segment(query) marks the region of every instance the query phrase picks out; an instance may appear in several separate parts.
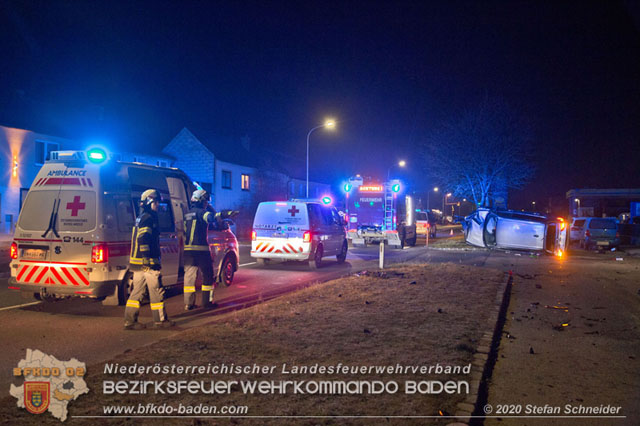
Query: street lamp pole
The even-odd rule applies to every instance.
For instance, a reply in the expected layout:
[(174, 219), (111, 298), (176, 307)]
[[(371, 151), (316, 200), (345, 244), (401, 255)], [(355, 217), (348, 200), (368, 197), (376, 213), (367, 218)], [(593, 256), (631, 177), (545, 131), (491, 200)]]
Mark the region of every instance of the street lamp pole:
[[(431, 191), (428, 191), (427, 204), (427, 210), (430, 211), (430, 193)], [(433, 190), (433, 192), (435, 192), (437, 193), (439, 189), (438, 187), (434, 187)]]
[(321, 125), (314, 127), (308, 132), (306, 140), (306, 198), (309, 199), (309, 142), (311, 133), (316, 130), (323, 127), (331, 128), (335, 126), (335, 121), (330, 120)]

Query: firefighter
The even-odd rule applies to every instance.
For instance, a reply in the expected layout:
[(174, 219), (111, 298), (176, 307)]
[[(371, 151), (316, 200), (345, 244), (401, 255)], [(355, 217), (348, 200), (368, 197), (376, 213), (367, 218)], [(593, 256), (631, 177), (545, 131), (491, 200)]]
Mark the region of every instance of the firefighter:
[(158, 191), (154, 189), (148, 189), (142, 193), (140, 203), (140, 214), (132, 231), (130, 262), (130, 268), (133, 272), (133, 289), (126, 304), (124, 329), (142, 329), (146, 327), (137, 321), (141, 302), (147, 288), (149, 295), (151, 308), (155, 327), (162, 328), (174, 326), (174, 322), (168, 319), (164, 304), (164, 289), (161, 282), (161, 253), (159, 239), (160, 234), (158, 216), (157, 212), (161, 197)]
[(184, 258), (185, 271), (184, 280), (184, 296), (185, 310), (191, 310), (196, 308), (195, 282), (199, 270), (203, 277), (202, 292), (202, 307), (209, 308), (213, 306), (214, 274), (207, 236), (209, 225), (215, 223), (216, 219), (215, 211), (209, 205), (209, 195), (206, 190), (199, 189), (194, 191), (191, 198), (192, 208), (185, 216), (184, 223), (185, 235)]

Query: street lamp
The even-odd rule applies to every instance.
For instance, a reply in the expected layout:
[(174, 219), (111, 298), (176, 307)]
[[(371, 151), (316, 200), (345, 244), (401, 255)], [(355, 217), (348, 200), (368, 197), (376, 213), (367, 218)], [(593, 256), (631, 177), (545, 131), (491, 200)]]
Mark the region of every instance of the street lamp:
[[(452, 193), (448, 193), (444, 195), (443, 194), (443, 199), (442, 216), (443, 225), (445, 221), (445, 213), (446, 215), (445, 208), (445, 204), (448, 197), (452, 196)], [(453, 214), (452, 215), (453, 217)]]
[[(400, 160), (397, 164), (398, 167), (404, 168), (406, 165), (406, 161), (404, 160)], [(388, 170), (388, 174), (387, 181), (391, 180), (390, 179), (390, 171), (394, 166), (393, 164)]]
[(309, 199), (309, 141), (311, 133), (317, 129), (324, 127), (331, 129), (335, 128), (336, 122), (333, 120), (328, 120), (321, 125), (314, 127), (308, 132), (306, 142), (306, 198)]
[(535, 212), (535, 208), (536, 202), (535, 201), (532, 201), (532, 207)]
[[(430, 193), (431, 191), (428, 192), (427, 203), (427, 210), (430, 211)], [(434, 187), (432, 191), (437, 193), (439, 190), (439, 188), (438, 187)]]

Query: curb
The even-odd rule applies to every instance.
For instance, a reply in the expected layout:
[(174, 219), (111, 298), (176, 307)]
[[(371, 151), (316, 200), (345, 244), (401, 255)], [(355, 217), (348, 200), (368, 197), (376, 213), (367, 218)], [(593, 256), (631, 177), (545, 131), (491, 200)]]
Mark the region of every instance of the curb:
[(468, 425), (482, 425), (486, 413), (482, 410), (488, 399), (488, 386), (497, 358), (497, 353), (510, 299), (513, 279), (511, 270), (506, 276), (504, 283), (498, 289), (493, 306), (487, 321), (487, 330), (480, 339), (473, 358), (470, 376), (470, 391), (464, 402), (457, 404), (457, 410), (454, 414), (457, 422), (447, 424), (451, 426), (463, 424)]

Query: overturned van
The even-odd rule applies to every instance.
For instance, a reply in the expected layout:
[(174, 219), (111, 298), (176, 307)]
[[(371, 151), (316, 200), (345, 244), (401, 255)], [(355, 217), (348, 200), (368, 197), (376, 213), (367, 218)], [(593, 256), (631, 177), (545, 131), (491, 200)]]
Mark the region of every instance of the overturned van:
[(551, 254), (562, 256), (566, 250), (567, 240), (567, 229), (566, 222), (561, 218), (551, 219), (545, 216), (532, 213), (509, 211), (496, 211), (480, 208), (465, 218), (463, 223), (466, 243), (480, 247), (507, 249), (541, 251)]
[[(185, 173), (178, 169), (115, 161), (107, 159), (105, 154), (92, 154), (94, 158), (81, 151), (61, 151), (52, 153), (52, 158), (41, 168), (28, 193), (18, 220), (11, 249), (11, 275), (9, 287), (22, 292), (24, 296), (41, 298), (75, 296), (102, 299), (108, 304), (125, 304), (132, 274), (128, 271), (131, 235), (137, 213), (141, 193), (150, 188), (158, 189), (163, 199), (158, 208), (163, 286), (182, 285), (184, 272), (183, 263), (184, 229), (183, 216), (189, 210), (190, 196), (195, 187)], [(209, 245), (217, 281), (230, 284), (239, 262), (237, 239), (229, 229), (209, 230)]]

